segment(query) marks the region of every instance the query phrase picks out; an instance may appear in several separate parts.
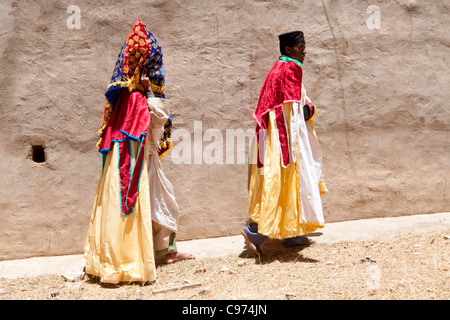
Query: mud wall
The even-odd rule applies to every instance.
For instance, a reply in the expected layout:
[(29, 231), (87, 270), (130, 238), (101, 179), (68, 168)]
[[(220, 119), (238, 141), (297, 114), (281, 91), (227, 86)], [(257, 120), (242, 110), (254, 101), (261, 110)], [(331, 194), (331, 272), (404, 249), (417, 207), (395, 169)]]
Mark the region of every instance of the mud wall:
[(449, 211), (450, 144), (448, 72), (450, 39), (448, 33), (450, 6), (446, 1), (291, 1), (287, 0), (267, 1), (113, 1), (55, 0), (43, 1), (1, 1), (0, 8), (0, 65), (3, 75), (0, 80), (0, 260), (34, 256), (82, 253), (102, 160), (95, 146), (104, 103), (104, 93), (123, 42), (137, 18), (141, 18), (163, 47), (166, 71), (167, 98), (172, 102), (175, 148), (163, 161), (164, 168), (174, 187), (181, 210), (179, 240), (235, 235), (247, 220), (247, 159), (249, 139), (255, 126), (251, 116), (266, 74), (279, 56), (277, 34), (299, 28), (305, 32), (308, 52), (304, 67), (304, 82), (309, 96), (321, 110), (316, 129), (322, 146), (329, 193), (322, 199), (327, 222)]

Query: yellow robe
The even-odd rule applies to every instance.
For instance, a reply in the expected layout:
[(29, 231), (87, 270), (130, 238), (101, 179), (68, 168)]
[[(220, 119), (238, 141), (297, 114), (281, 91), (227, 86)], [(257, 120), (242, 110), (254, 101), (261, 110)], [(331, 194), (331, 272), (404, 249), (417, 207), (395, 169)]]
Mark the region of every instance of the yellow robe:
[[(121, 215), (120, 200), (119, 160), (118, 143), (114, 142), (112, 150), (107, 155), (102, 174), (99, 181), (91, 217), (88, 234), (85, 244), (86, 273), (91, 275), (98, 276), (103, 283), (135, 282), (150, 282), (156, 280), (156, 270), (154, 256), (152, 232), (152, 224), (147, 167), (148, 163), (148, 147), (146, 142), (144, 160), (139, 187), (139, 192), (133, 213), (128, 216)], [(138, 142), (132, 141), (132, 160), (134, 165), (139, 147)]]
[[(307, 199), (303, 198), (305, 202), (302, 207), (302, 196), (301, 192), (307, 183), (299, 181), (302, 177), (300, 167), (305, 166), (299, 148), (299, 138), (293, 140), (292, 121), (294, 103), (290, 102), (283, 105), (286, 122), (288, 129), (290, 143), (295, 141), (294, 145), (290, 148), (291, 158), (296, 160), (291, 162), (286, 168), (282, 166), (279, 140), (276, 127), (275, 109), (269, 112), (268, 119), (267, 138), (263, 149), (264, 157), (264, 165), (262, 169), (257, 168), (256, 161), (259, 145), (254, 150), (254, 156), (250, 175), (249, 190), (249, 202), (248, 213), (251, 219), (258, 224), (258, 232), (274, 239), (283, 239), (307, 234), (324, 227), (324, 223), (320, 200), (320, 196), (328, 191), (324, 182), (319, 172), (315, 177), (317, 185), (311, 186), (316, 196), (314, 210), (307, 208), (302, 213), (302, 208), (306, 206)], [(306, 139), (310, 148), (309, 156), (311, 164), (308, 170), (315, 171), (319, 166), (321, 172), (321, 152), (314, 128), (314, 122), (317, 116), (317, 107), (313, 118), (305, 122), (302, 117)], [(302, 105), (298, 110), (302, 110)]]

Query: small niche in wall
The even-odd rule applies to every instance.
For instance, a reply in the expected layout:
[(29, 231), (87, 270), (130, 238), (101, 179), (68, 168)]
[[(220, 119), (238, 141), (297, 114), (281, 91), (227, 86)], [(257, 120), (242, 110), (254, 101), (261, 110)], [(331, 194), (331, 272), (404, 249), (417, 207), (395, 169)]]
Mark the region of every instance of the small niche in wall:
[(33, 145), (32, 148), (32, 158), (33, 162), (38, 163), (43, 163), (46, 161), (45, 152), (45, 148), (41, 145)]

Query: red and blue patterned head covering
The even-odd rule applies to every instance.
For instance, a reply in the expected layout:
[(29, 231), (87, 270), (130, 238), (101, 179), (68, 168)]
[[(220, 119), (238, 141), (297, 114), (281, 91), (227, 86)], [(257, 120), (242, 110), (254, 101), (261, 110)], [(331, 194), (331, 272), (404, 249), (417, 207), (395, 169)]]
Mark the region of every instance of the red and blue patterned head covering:
[[(108, 125), (112, 112), (123, 89), (127, 88), (130, 91), (137, 89), (144, 91), (139, 82), (141, 74), (146, 74), (150, 79), (152, 86), (152, 91), (163, 98), (165, 98), (165, 75), (163, 67), (163, 59), (162, 50), (153, 34), (147, 30), (147, 28), (139, 18), (128, 35), (117, 59), (110, 83), (105, 93), (106, 101), (102, 119), (102, 124), (99, 132), (101, 137)], [(99, 148), (102, 139), (96, 144)]]

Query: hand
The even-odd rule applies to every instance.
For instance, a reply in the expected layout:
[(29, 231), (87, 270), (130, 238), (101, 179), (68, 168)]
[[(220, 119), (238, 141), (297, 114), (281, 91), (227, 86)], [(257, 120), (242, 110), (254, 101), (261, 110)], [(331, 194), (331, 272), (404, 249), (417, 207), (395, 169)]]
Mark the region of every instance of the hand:
[(147, 75), (143, 74), (140, 78), (140, 84), (143, 86), (145, 93), (149, 93), (147, 92), (151, 91), (151, 82)]

